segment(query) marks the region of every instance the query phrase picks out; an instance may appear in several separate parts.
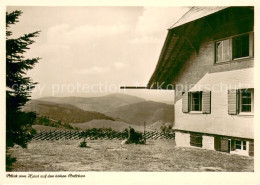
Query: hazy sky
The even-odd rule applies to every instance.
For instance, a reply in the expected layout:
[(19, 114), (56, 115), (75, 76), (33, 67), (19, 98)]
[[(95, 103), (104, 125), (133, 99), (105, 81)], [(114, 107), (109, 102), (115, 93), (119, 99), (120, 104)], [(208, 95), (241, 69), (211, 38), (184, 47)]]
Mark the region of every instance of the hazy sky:
[[(38, 57), (42, 58), (32, 71), (27, 74), (39, 83), (32, 95), (33, 98), (48, 96), (97, 96), (109, 93), (118, 92), (120, 85), (127, 85), (131, 86), (135, 85), (142, 86), (146, 85), (156, 66), (164, 42), (167, 34), (167, 29), (177, 21), (190, 8), (184, 7), (8, 7), (6, 11), (22, 10), (23, 14), (20, 17), (20, 22), (12, 27), (15, 37), (25, 33), (41, 30), (40, 36), (35, 39), (36, 43), (32, 45), (27, 54), (28, 57)], [(149, 90), (128, 90), (127, 93), (144, 96), (148, 98), (157, 92)], [(173, 100), (173, 92), (156, 95), (164, 101)]]

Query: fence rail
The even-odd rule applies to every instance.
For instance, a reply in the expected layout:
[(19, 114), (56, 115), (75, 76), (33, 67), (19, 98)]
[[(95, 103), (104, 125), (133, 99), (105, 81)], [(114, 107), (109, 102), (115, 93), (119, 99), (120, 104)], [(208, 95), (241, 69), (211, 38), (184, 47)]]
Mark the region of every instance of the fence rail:
[[(70, 131), (61, 131), (57, 130), (59, 131), (41, 131), (38, 133), (34, 135), (33, 140), (78, 140), (84, 138), (92, 140), (100, 140), (104, 139), (105, 140), (110, 140), (115, 139), (122, 140), (127, 138), (128, 134), (127, 132), (118, 132), (112, 131), (114, 132), (104, 131), (100, 132), (90, 131), (74, 131), (76, 130)], [(174, 139), (175, 135), (174, 133), (166, 133), (155, 131), (146, 131), (144, 135), (146, 139)]]

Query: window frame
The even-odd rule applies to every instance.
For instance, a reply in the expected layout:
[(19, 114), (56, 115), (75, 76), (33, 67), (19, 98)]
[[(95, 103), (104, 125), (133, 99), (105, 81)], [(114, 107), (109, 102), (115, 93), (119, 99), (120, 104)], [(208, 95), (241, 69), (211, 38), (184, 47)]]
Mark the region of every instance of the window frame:
[[(247, 142), (243, 140), (235, 140), (235, 150), (238, 150), (247, 151)], [(240, 146), (238, 149), (237, 146)], [(236, 143), (241, 142), (238, 144)]]
[[(202, 91), (198, 91), (194, 92), (190, 92), (190, 104), (189, 102), (190, 107), (191, 108), (189, 108), (191, 113), (202, 113)], [(193, 94), (196, 94), (194, 93), (199, 93), (199, 110), (193, 110)]]
[[(230, 57), (232, 54), (230, 50), (230, 48), (231, 50), (230, 45), (232, 45), (230, 38), (221, 40), (215, 42), (215, 63), (219, 63), (217, 64), (225, 62), (230, 61)], [(224, 41), (228, 41), (229, 45), (228, 47), (229, 53), (229, 55), (227, 59), (223, 60), (224, 52)], [(217, 44), (220, 43), (221, 43), (222, 51), (221, 50), (222, 55), (220, 56), (222, 56), (222, 60), (218, 61), (217, 62), (218, 55), (218, 51)]]
[[(235, 36), (231, 38), (232, 40), (232, 44), (231, 45), (232, 49), (232, 53), (231, 54), (232, 60), (237, 60), (245, 58), (249, 58), (250, 56), (250, 33), (245, 33), (247, 34), (238, 35), (240, 36)], [(237, 38), (245, 36), (248, 35), (248, 56), (235, 57), (234, 54), (235, 56), (235, 51), (233, 51), (235, 46), (234, 45), (234, 39)]]
[[(239, 114), (254, 114), (254, 89), (252, 88), (248, 88), (246, 89), (239, 89), (239, 91), (238, 95), (239, 95), (238, 100), (239, 106), (238, 104), (239, 108)], [(250, 91), (251, 95), (251, 111), (242, 111), (242, 104), (243, 106), (242, 101), (242, 97), (243, 99), (242, 94), (243, 91)]]
[[(252, 31), (250, 32), (248, 32), (232, 36), (220, 39), (214, 41), (214, 63), (217, 64), (221, 64), (234, 61), (245, 59), (253, 58), (254, 52), (254, 32)], [(249, 36), (249, 56), (242, 57), (236, 58), (233, 57), (233, 38), (234, 38), (238, 37), (243, 36), (248, 34)], [(226, 40), (229, 40), (229, 59), (221, 61), (217, 61), (217, 43), (224, 41)], [(223, 46), (224, 44), (222, 42), (222, 52), (223, 50)], [(223, 57), (223, 51), (222, 53), (222, 59)]]

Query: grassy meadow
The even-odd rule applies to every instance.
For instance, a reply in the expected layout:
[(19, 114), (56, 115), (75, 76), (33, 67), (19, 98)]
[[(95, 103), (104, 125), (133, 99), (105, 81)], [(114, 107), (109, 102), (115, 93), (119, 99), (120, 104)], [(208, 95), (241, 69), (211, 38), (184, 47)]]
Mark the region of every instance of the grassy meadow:
[(148, 140), (146, 145), (139, 145), (131, 144), (125, 145), (121, 148), (121, 140), (87, 140), (88, 148), (81, 148), (79, 147), (80, 140), (38, 141), (34, 140), (30, 142), (27, 149), (24, 149), (17, 146), (10, 150), (11, 155), (17, 158), (17, 161), (13, 165), (12, 171), (119, 171), (156, 171), (154, 172), (163, 171), (183, 171), (187, 172), (192, 171), (245, 171), (250, 172), (254, 170), (254, 158), (228, 154), (219, 152), (193, 148), (177, 148), (174, 144), (174, 140), (164, 140)]

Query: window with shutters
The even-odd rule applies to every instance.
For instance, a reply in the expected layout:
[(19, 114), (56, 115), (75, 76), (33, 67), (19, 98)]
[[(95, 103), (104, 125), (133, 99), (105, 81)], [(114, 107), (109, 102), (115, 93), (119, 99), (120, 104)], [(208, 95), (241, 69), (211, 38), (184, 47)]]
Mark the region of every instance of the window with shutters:
[(183, 92), (182, 97), (182, 112), (185, 113), (197, 113), (210, 114), (211, 112), (211, 91), (198, 91), (196, 92)]
[(238, 115), (236, 114), (243, 115), (253, 115), (254, 111), (254, 89), (232, 89), (228, 90), (228, 113), (231, 115)]
[(202, 92), (191, 92), (191, 101), (190, 106), (191, 104), (191, 109), (189, 110), (194, 111), (202, 111)]
[(253, 33), (249, 32), (251, 33), (248, 33), (223, 39), (215, 42), (215, 63), (221, 63), (229, 61), (231, 61), (239, 59), (253, 57)]

